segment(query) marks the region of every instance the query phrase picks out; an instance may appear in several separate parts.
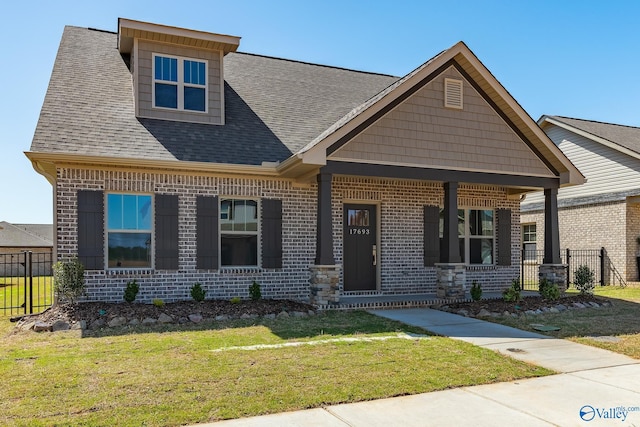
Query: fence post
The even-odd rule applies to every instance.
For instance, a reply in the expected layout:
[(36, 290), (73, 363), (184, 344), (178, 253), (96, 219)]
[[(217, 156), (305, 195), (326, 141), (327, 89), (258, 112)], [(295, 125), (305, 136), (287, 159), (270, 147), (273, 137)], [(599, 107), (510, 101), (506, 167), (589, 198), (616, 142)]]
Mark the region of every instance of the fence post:
[(605, 267), (606, 249), (603, 247), (601, 247), (600, 252), (600, 286), (605, 286)]
[[(23, 251), (24, 257), (24, 283), (23, 287), (24, 293), (24, 302), (22, 306), (23, 308), (24, 306), (24, 313), (22, 314), (27, 314), (27, 282), (28, 276), (27, 272), (28, 268), (28, 262), (27, 255), (28, 251)], [(19, 298), (17, 302), (19, 303)]]
[[(33, 255), (32, 251), (28, 251), (28, 260), (27, 264), (29, 267), (29, 313), (33, 315), (33, 275), (32, 266), (33, 268), (32, 255)], [(26, 302), (26, 297), (25, 299), (25, 304)]]
[(569, 288), (571, 282), (570, 277), (571, 272), (570, 263), (571, 254), (569, 248), (566, 248), (566, 263), (567, 267), (566, 284), (566, 289), (570, 289)]

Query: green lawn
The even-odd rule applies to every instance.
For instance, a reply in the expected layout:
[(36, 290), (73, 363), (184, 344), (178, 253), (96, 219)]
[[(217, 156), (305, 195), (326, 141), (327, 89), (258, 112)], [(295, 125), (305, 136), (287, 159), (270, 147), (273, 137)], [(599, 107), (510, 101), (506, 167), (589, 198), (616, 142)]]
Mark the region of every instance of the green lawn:
[[(0, 320), (0, 376), (5, 379), (0, 389), (0, 425), (127, 425), (170, 426), (271, 413), (446, 389), (551, 374), (548, 370), (519, 362), (491, 351), (442, 337), (395, 338), (399, 332), (425, 334), (422, 330), (358, 311), (350, 312), (329, 312), (315, 317), (220, 323), (196, 326), (126, 329), (93, 334), (74, 332), (36, 334), (32, 332), (11, 333), (11, 323)], [(321, 341), (313, 345), (252, 350), (229, 348), (235, 346), (290, 343), (300, 341)], [(325, 340), (345, 337), (360, 339), (352, 342), (321, 342)], [(365, 339), (391, 337), (373, 342)]]
[[(21, 305), (25, 303), (25, 281), (24, 277), (0, 277), (0, 316), (18, 314), (24, 314), (25, 312)], [(32, 278), (31, 294), (33, 309), (33, 313), (41, 312), (52, 304), (53, 293), (51, 288), (53, 281), (51, 276), (42, 276)], [(26, 299), (27, 313), (30, 313), (29, 288), (29, 282), (27, 279), (27, 288)]]
[[(605, 307), (594, 309), (574, 310), (557, 314), (546, 314), (516, 318), (502, 317), (486, 319), (525, 330), (534, 330), (532, 324), (541, 324), (559, 327), (560, 331), (545, 334), (607, 349), (640, 359), (640, 287), (628, 286), (624, 288), (607, 286), (605, 287), (596, 287), (594, 293), (595, 295), (612, 302), (612, 307)], [(603, 342), (600, 337), (616, 337), (618, 342)], [(568, 293), (577, 293), (574, 289)]]

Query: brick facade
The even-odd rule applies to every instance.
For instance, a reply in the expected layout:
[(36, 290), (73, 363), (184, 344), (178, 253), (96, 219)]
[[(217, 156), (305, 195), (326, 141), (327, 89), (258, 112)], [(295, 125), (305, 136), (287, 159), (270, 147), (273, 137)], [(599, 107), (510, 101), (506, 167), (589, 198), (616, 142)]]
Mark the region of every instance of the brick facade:
[[(189, 290), (198, 281), (210, 298), (248, 297), (248, 286), (255, 280), (260, 284), (264, 298), (285, 298), (309, 300), (311, 270), (315, 256), (317, 186), (297, 184), (290, 180), (246, 177), (212, 176), (132, 170), (89, 170), (70, 168), (57, 168), (56, 203), (57, 230), (56, 245), (58, 259), (67, 259), (77, 255), (77, 190), (92, 190), (162, 194), (177, 194), (179, 198), (179, 270), (128, 270), (86, 271), (87, 300), (121, 301), (126, 284), (135, 278), (140, 285), (139, 300), (148, 302), (155, 298), (171, 301), (190, 298)], [(436, 268), (423, 265), (423, 205), (442, 205), (444, 194), (441, 183), (368, 178), (334, 177), (332, 200), (335, 265), (342, 265), (342, 204), (349, 202), (371, 203), (379, 206), (380, 265), (379, 278), (379, 291), (384, 294), (436, 293)], [(196, 199), (198, 195), (243, 197), (259, 199), (269, 198), (282, 200), (283, 227), (283, 269), (247, 268), (223, 268), (216, 270), (196, 270)], [(469, 282), (476, 280), (488, 291), (504, 289), (519, 275), (520, 251), (519, 200), (508, 198), (504, 188), (499, 187), (462, 184), (459, 189), (459, 207), (512, 209), (512, 266), (468, 266), (466, 275)], [(342, 271), (339, 284), (342, 290)]]
[[(640, 206), (623, 201), (559, 208), (560, 247), (575, 250), (605, 248), (612, 263), (626, 280), (637, 280), (636, 254), (638, 250), (637, 238), (640, 234)], [(544, 248), (544, 212), (540, 211), (522, 212), (521, 219), (522, 224), (536, 223), (536, 247), (540, 250)]]

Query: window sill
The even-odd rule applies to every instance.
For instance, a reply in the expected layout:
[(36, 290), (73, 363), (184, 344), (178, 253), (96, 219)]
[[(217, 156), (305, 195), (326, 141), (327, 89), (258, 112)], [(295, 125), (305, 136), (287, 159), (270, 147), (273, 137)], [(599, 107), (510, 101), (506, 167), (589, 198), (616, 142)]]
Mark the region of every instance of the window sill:
[(222, 266), (219, 268), (220, 273), (231, 274), (236, 274), (240, 275), (247, 274), (256, 274), (262, 272), (262, 268), (258, 266)]
[(154, 270), (149, 268), (140, 269), (130, 268), (121, 268), (119, 269), (109, 269), (105, 270), (105, 275), (111, 275), (115, 276), (120, 275), (152, 275), (154, 272)]

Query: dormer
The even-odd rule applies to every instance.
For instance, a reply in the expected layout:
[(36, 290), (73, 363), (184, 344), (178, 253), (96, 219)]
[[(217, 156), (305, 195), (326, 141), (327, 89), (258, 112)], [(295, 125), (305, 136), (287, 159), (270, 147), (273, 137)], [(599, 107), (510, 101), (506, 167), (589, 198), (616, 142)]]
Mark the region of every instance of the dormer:
[(223, 63), (224, 57), (227, 53), (236, 51), (239, 45), (240, 37), (191, 30), (120, 18), (118, 28), (118, 48), (121, 54), (130, 56), (130, 67), (132, 74), (136, 117), (224, 125), (224, 86)]

